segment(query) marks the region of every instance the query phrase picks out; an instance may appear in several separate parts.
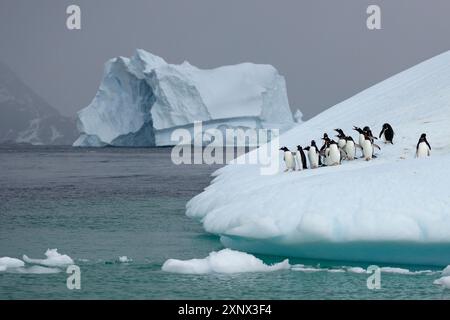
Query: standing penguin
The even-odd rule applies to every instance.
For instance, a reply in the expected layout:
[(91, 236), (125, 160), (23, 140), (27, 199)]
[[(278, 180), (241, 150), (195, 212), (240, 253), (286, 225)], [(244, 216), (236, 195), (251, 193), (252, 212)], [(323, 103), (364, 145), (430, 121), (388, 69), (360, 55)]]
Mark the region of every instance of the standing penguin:
[(363, 154), (364, 159), (367, 161), (372, 160), (374, 157), (374, 147), (375, 147), (381, 150), (381, 148), (377, 145), (373, 143), (373, 139), (370, 137), (369, 133), (365, 132), (364, 135), (364, 139), (365, 139), (362, 146)]
[(329, 144), (331, 140), (328, 136), (327, 133), (324, 133), (322, 140), (324, 140), (324, 143), (320, 149), (320, 154), (323, 158), (323, 160), (322, 162), (325, 166), (328, 165)]
[(284, 156), (283, 159), (285, 163), (286, 167), (285, 172), (291, 170), (295, 171), (296, 166), (295, 163), (295, 159), (293, 154), (287, 147), (283, 147), (279, 149), (284, 152)]
[(385, 123), (384, 125), (383, 123), (382, 129), (379, 135), (380, 140), (382, 138), (385, 144), (389, 143), (393, 144), (394, 131), (389, 123)]
[(317, 168), (321, 165), (320, 154), (319, 150), (314, 140), (311, 141), (311, 146), (309, 146), (303, 149), (308, 151), (308, 157), (310, 165), (310, 168), (313, 169)]
[(335, 136), (338, 137), (338, 142), (337, 142), (339, 149), (341, 153), (341, 157), (342, 159), (346, 158), (345, 150), (346, 140), (346, 136), (342, 129), (335, 129), (335, 131), (339, 134)]
[(330, 140), (332, 141), (328, 142), (329, 146), (329, 151), (327, 157), (327, 165), (331, 166), (338, 165), (340, 164), (341, 160), (341, 153), (338, 147), (338, 145), (334, 140)]
[(342, 149), (344, 148), (346, 141), (346, 136), (342, 129), (335, 129), (335, 131), (339, 134), (335, 136), (339, 139), (337, 143), (338, 143), (338, 147)]
[(365, 139), (364, 135), (364, 131), (361, 128), (354, 126), (353, 129), (354, 130), (358, 132), (359, 134), (359, 138), (358, 142), (361, 147)]
[(423, 133), (420, 138), (417, 144), (416, 149), (416, 158), (424, 157), (426, 156), (430, 156), (431, 154), (431, 147), (428, 141), (427, 140), (426, 135), (427, 134)]
[(365, 126), (363, 129), (363, 132), (366, 133), (367, 133), (367, 134), (371, 140), (372, 142), (376, 139), (378, 139), (377, 137), (373, 136), (372, 132), (369, 126)]
[(297, 147), (296, 157), (295, 158), (297, 162), (298, 170), (299, 171), (307, 169), (307, 163), (306, 156), (304, 152), (302, 147), (299, 144)]
[(349, 160), (354, 160), (356, 156), (356, 150), (355, 143), (352, 137), (351, 136), (347, 136), (346, 139), (346, 143), (344, 149), (344, 150), (346, 154), (346, 159)]

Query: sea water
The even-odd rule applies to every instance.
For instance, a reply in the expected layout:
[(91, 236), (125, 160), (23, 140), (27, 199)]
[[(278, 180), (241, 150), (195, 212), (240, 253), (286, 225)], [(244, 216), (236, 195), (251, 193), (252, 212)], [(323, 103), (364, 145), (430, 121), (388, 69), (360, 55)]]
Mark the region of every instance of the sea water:
[[(449, 299), (450, 292), (432, 284), (440, 276), (438, 268), (431, 266), (400, 266), (414, 271), (432, 269), (432, 273), (409, 274), (381, 273), (381, 290), (370, 290), (367, 286), (368, 274), (351, 272), (329, 272), (316, 270), (348, 266), (367, 267), (371, 262), (308, 261), (290, 258), (290, 264), (304, 264), (311, 267), (261, 273), (187, 275), (162, 272), (161, 267), (168, 258), (183, 259), (204, 258), (211, 252), (223, 249), (218, 236), (205, 233), (200, 224), (184, 215), (186, 202), (207, 187), (211, 180), (211, 173), (218, 169), (219, 165), (173, 165), (170, 158), (170, 148), (129, 149), (123, 148), (93, 148), (1, 146), (0, 151), (0, 257), (7, 256), (22, 259), (23, 254), (35, 258), (43, 258), (47, 249), (58, 248), (59, 253), (69, 255), (81, 269), (81, 290), (68, 290), (66, 283), (68, 275), (62, 266), (60, 273), (28, 274), (0, 271), (0, 299)], [(255, 255), (269, 265), (289, 257)]]

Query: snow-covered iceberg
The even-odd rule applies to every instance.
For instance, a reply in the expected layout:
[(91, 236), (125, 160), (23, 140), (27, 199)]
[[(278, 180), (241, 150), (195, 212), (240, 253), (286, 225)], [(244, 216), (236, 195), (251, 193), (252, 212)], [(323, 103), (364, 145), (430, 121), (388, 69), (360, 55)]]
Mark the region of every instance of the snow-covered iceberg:
[[(450, 50), (402, 72), (334, 106), (312, 119), (297, 126), (280, 136), (280, 144), (294, 149), (297, 144), (308, 145), (312, 138), (319, 142), (324, 132), (332, 133), (333, 129), (340, 128), (357, 139), (352, 127), (369, 125), (377, 135), (386, 121), (395, 129), (394, 145), (383, 145), (377, 158), (368, 162), (361, 160), (345, 161), (342, 165), (298, 172), (284, 173), (280, 170), (276, 175), (260, 175), (260, 165), (231, 164), (218, 170), (212, 183), (205, 191), (192, 199), (187, 206), (187, 215), (201, 221), (206, 231), (220, 235), (222, 243), (229, 248), (254, 253), (273, 254), (311, 258), (376, 262), (448, 265), (450, 261)], [(417, 141), (422, 132), (426, 132), (432, 147), (432, 156), (425, 159), (414, 159)], [(280, 169), (285, 167), (273, 141), (259, 149), (272, 148), (272, 160), (278, 160)], [(256, 158), (258, 150), (254, 150), (248, 156)]]
[(118, 57), (106, 63), (104, 76), (99, 89), (91, 104), (79, 112), (78, 128), (81, 134), (74, 146), (135, 146), (174, 145), (177, 141), (170, 141), (171, 129), (192, 125), (196, 121), (202, 121), (206, 125), (217, 127), (224, 126), (252, 129), (266, 128), (283, 130), (291, 127), (294, 123), (287, 96), (285, 80), (273, 66), (248, 63), (202, 71), (186, 62), (180, 65), (169, 64), (159, 57), (139, 49), (132, 58)]

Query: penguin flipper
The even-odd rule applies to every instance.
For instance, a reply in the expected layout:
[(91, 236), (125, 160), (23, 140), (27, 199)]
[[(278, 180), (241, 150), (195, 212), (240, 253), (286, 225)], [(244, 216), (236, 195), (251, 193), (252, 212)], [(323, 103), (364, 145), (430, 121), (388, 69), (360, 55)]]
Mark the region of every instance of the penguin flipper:
[(373, 144), (373, 147), (375, 147), (379, 149), (380, 150), (381, 150), (380, 146), (376, 145), (378, 144)]
[(361, 145), (355, 143), (355, 147), (361, 149), (362, 150), (363, 149)]

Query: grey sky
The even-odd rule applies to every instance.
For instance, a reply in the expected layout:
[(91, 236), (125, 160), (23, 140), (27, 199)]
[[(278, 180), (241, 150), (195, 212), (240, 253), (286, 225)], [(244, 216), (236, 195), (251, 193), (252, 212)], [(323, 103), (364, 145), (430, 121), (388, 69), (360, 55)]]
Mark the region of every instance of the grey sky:
[[(95, 95), (102, 75), (104, 61), (119, 55), (131, 56), (136, 48), (141, 48), (161, 56), (169, 62), (178, 63), (187, 60), (198, 67), (207, 68), (248, 61), (273, 64), (287, 79), (289, 99), (293, 111), (299, 106), (308, 118), (368, 87), (423, 60), (450, 49), (450, 0), (340, 0), (290, 0), (56, 0), (0, 0), (0, 60), (7, 64), (33, 89), (64, 114), (71, 115), (88, 104)], [(68, 4), (79, 4), (82, 11), (82, 31), (68, 31), (65, 26), (66, 16), (65, 11)], [(366, 28), (366, 9), (369, 4), (379, 4), (382, 10), (382, 30), (370, 31)]]

